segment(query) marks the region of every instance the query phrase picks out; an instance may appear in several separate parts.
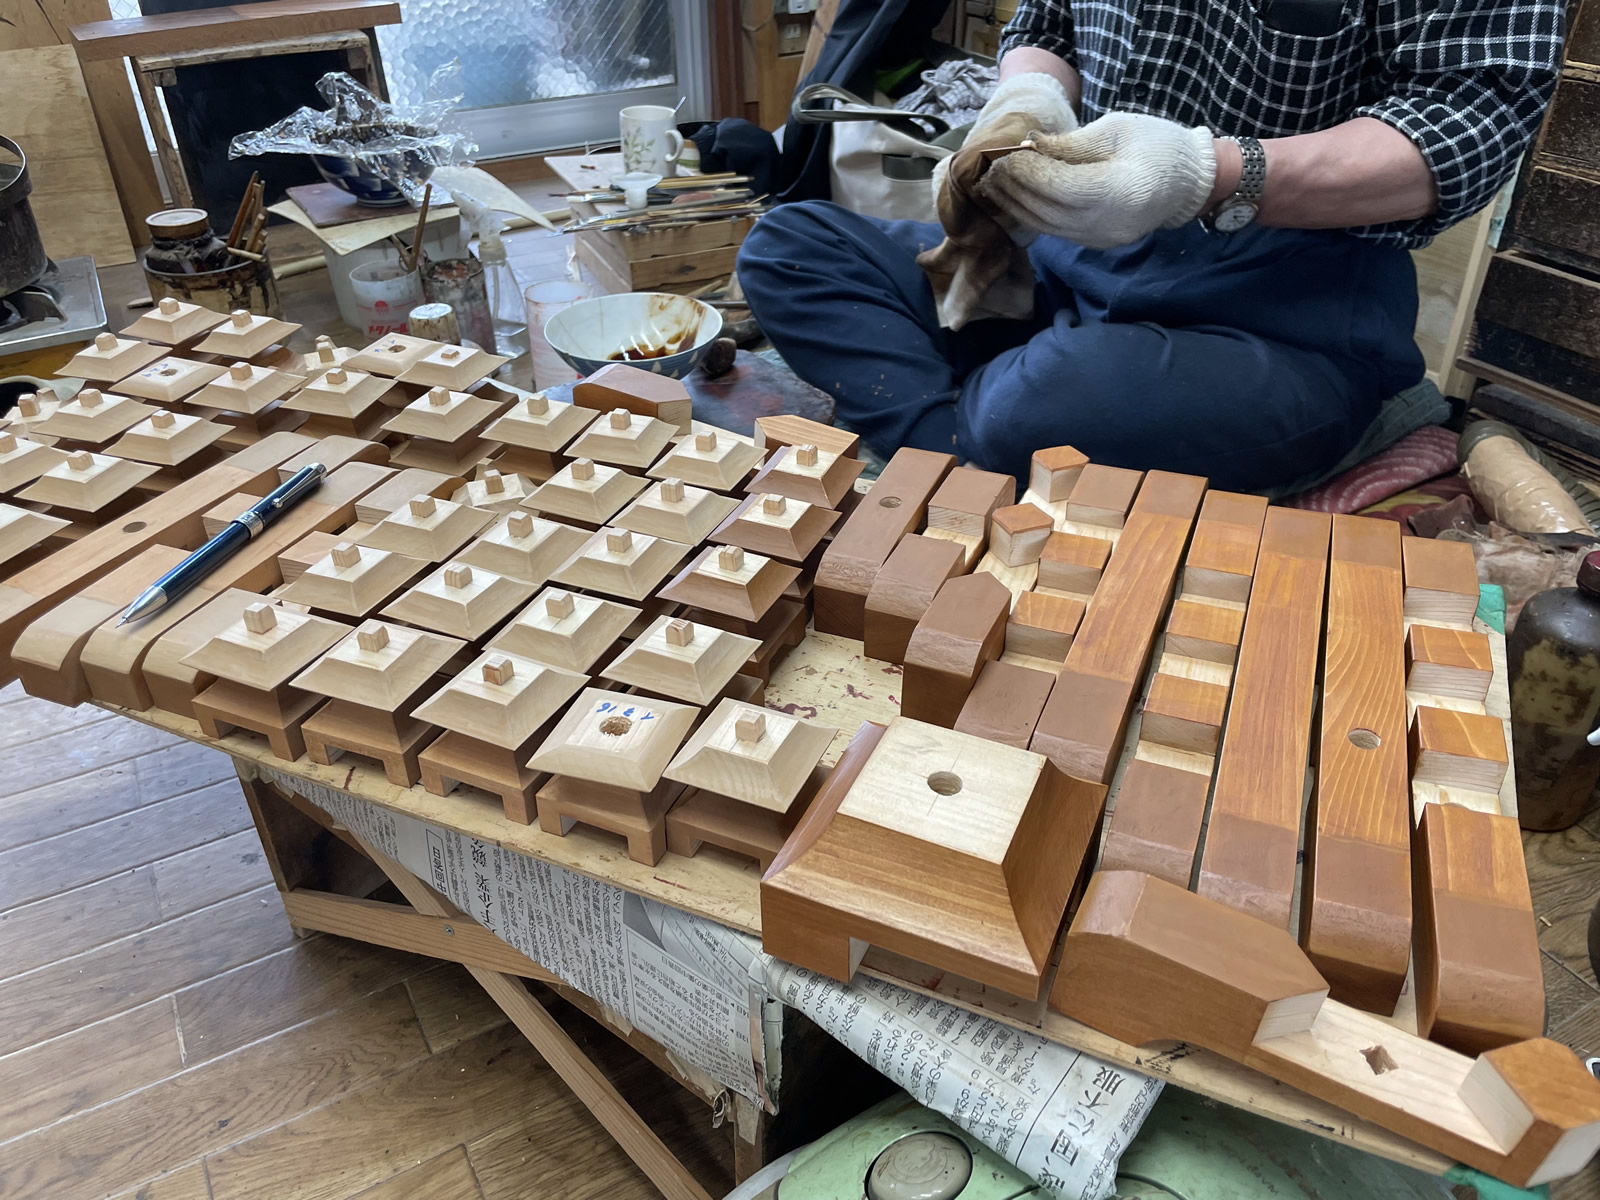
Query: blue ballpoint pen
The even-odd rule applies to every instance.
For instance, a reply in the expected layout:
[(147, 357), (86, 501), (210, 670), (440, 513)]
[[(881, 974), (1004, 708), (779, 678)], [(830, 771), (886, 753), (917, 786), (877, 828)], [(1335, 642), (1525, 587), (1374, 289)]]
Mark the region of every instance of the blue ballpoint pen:
[(278, 517), (321, 485), (326, 473), (323, 464), (313, 463), (301, 469), (262, 500), (231, 521), (224, 529), (145, 590), (124, 613), (118, 626), (148, 616), (176, 600), (260, 533)]

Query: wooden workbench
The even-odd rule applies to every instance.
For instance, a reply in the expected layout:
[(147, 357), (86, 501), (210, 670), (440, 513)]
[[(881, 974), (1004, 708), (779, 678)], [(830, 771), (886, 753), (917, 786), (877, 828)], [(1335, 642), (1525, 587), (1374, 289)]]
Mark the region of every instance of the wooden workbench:
[[(287, 797), (260, 777), (263, 768), (354, 796), (380, 806), (562, 867), (734, 929), (759, 935), (759, 872), (755, 864), (706, 847), (692, 859), (671, 854), (652, 867), (631, 861), (617, 838), (579, 826), (563, 838), (505, 821), (497, 806), (458, 792), (445, 797), (389, 784), (379, 767), (359, 761), (323, 767), (304, 759), (286, 765), (250, 734), (206, 739), (195, 723), (160, 710), (123, 714), (226, 752), (235, 762), (294, 924), (466, 963), (526, 1033), (527, 1012), (504, 980), (517, 976), (560, 982), (458, 911), (402, 867), (356, 842), (346, 831), (335, 831), (372, 857), (414, 906), (384, 905), (331, 892), (305, 860), (310, 843), (328, 819), (305, 800)], [(873, 951), (863, 970), (883, 978), (1237, 1107), (1423, 1170), (1439, 1174), (1452, 1165), (1445, 1157), (1212, 1053), (1180, 1044), (1156, 1049), (1132, 1047), (1051, 1011), (1001, 1002), (993, 995), (946, 984), (928, 992), (894, 971), (895, 961)], [(826, 757), (831, 763), (863, 720), (885, 721), (898, 713), (900, 667), (864, 657), (859, 642), (811, 633), (779, 666), (766, 693), (769, 707), (834, 725), (840, 730)], [(763, 1115), (756, 1105), (735, 1096), (739, 1176), (743, 1177), (763, 1159)], [(638, 1160), (667, 1195), (698, 1199), (703, 1194), (658, 1142)], [(712, 1080), (678, 1069), (659, 1046), (613, 1022), (611, 1026), (710, 1103), (721, 1090)], [(1490, 629), (1496, 671), (1487, 709), (1504, 720), (1508, 714), (1503, 638)], [(598, 1006), (564, 989), (593, 1015), (608, 1018)], [(1515, 813), (1514, 790), (1502, 799), (1503, 811)], [(602, 1122), (640, 1157), (598, 1108)]]

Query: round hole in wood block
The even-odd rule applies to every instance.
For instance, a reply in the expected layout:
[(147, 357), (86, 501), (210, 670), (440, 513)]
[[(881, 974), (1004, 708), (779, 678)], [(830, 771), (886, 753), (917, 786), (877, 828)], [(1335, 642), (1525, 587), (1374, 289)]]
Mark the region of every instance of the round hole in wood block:
[(445, 568), (443, 575), (443, 580), (446, 587), (456, 589), (465, 588), (472, 582), (473, 574), (471, 567), (465, 564), (456, 564)]
[(108, 332), (102, 332), (94, 337), (94, 346), (96, 350), (105, 353), (113, 351), (117, 348), (118, 340), (115, 335)]
[(738, 718), (735, 724), (736, 739), (740, 742), (749, 743), (759, 742), (763, 738), (765, 731), (765, 716), (757, 711)]
[(169, 297), (163, 297), (158, 304), (158, 310), (162, 316), (174, 316), (178, 314), (180, 310), (179, 302), (175, 298)]
[(229, 375), (234, 381), (244, 382), (250, 380), (253, 373), (249, 364), (241, 361), (233, 363), (229, 369)]
[(701, 452), (713, 452), (717, 447), (718, 442), (716, 433), (711, 431), (705, 431), (697, 434), (695, 440), (695, 448)]
[(335, 566), (342, 569), (354, 567), (360, 563), (361, 559), (360, 547), (350, 542), (340, 542), (334, 546), (331, 552), (331, 559)]
[(546, 612), (552, 619), (560, 619), (570, 616), (574, 612), (575, 604), (573, 597), (569, 592), (563, 590), (551, 592), (546, 598)]
[(724, 571), (735, 572), (743, 569), (745, 556), (743, 549), (738, 546), (722, 546), (718, 552), (718, 564)]
[(388, 626), (375, 622), (361, 628), (357, 632), (357, 643), (361, 650), (374, 653), (381, 651), (389, 645), (390, 637)]
[(581, 481), (588, 481), (594, 478), (595, 471), (594, 464), (590, 459), (580, 458), (574, 460), (570, 466), (571, 475), (574, 480)]
[(887, 496), (879, 500), (879, 506), (892, 509), (900, 507), (902, 503), (901, 497), (895, 496)]
[(526, 411), (531, 416), (541, 416), (547, 413), (549, 409), (549, 402), (544, 393), (538, 392), (528, 397), (526, 401)]
[(962, 781), (960, 777), (952, 772), (938, 771), (929, 775), (926, 781), (929, 789), (942, 796), (954, 796), (962, 790)]
[(101, 406), (104, 400), (103, 392), (94, 388), (84, 388), (78, 393), (77, 400), (81, 408), (92, 410)]
[(412, 516), (419, 519), (431, 517), (435, 512), (437, 506), (435, 499), (431, 496), (423, 494), (412, 498), (409, 502), (409, 510)]
[(0, 455), (9, 455), (15, 452), (17, 448), (17, 441), (14, 435), (8, 432), (0, 432)]
[(277, 624), (276, 610), (273, 606), (259, 603), (248, 606), (243, 613), (243, 623), (248, 631), (257, 634), (265, 634), (273, 630)]
[(122, 527), (122, 532), (127, 533), (133, 533), (141, 531), (147, 527), (147, 522), (143, 521), (134, 521), (126, 524)]
[(17, 409), (21, 416), (29, 419), (38, 417), (40, 412), (40, 400), (36, 393), (20, 396), (17, 402)]
[(609, 415), (609, 424), (612, 429), (619, 430), (627, 430), (631, 424), (631, 413), (625, 408), (612, 409)]
[(443, 407), (449, 405), (451, 398), (449, 390), (443, 387), (433, 387), (427, 394), (429, 405), (435, 407)]
[(382, 352), (394, 354), (404, 353), (406, 348), (403, 344), (397, 341), (391, 341), (390, 343), (381, 347)]
[(93, 457), (88, 451), (76, 451), (68, 456), (67, 463), (71, 470), (80, 472), (89, 470), (93, 464)]
[(805, 444), (796, 447), (795, 454), (795, 463), (802, 467), (812, 467), (817, 465), (819, 457), (819, 451), (815, 445)]
[(530, 514), (518, 512), (510, 515), (507, 521), (507, 530), (512, 537), (519, 539), (529, 536), (533, 529), (533, 519)]
[(631, 532), (627, 530), (614, 530), (606, 533), (606, 547), (609, 552), (617, 554), (627, 553), (632, 547), (633, 541)]
[(660, 495), (663, 501), (670, 504), (681, 504), (684, 499), (684, 485), (681, 480), (674, 478), (668, 478), (662, 482), (660, 489)]
[(1364, 750), (1375, 750), (1381, 746), (1381, 737), (1373, 731), (1361, 728), (1350, 730), (1347, 734), (1347, 739), (1352, 745)]
[(178, 365), (169, 362), (163, 365), (157, 373), (158, 377), (164, 379), (171, 379), (181, 374), (181, 369)]
[(236, 328), (248, 328), (252, 323), (252, 318), (250, 313), (244, 309), (237, 309), (230, 312), (230, 322)]
[(786, 497), (774, 494), (768, 494), (763, 496), (762, 509), (766, 514), (774, 516), (782, 515), (786, 510)]
[(632, 727), (632, 719), (622, 716), (608, 716), (598, 724), (598, 731), (603, 735), (615, 737), (620, 737), (628, 733)]
[(157, 429), (166, 430), (174, 428), (176, 423), (175, 415), (168, 410), (158, 409), (150, 418), (152, 426)]
[(482, 667), (482, 677), (485, 682), (496, 685), (504, 685), (510, 683), (515, 675), (514, 663), (507, 657), (500, 655), (496, 655), (486, 660)]
[(498, 470), (490, 469), (484, 474), (483, 480), (487, 494), (498, 495), (505, 493), (505, 483), (504, 478)]
[(335, 387), (344, 387), (348, 382), (348, 374), (346, 370), (340, 367), (334, 367), (325, 373), (324, 378), (329, 385)]
[(690, 645), (694, 638), (695, 628), (692, 622), (681, 618), (676, 618), (667, 622), (664, 628), (664, 635), (666, 643), (673, 646), (681, 647)]

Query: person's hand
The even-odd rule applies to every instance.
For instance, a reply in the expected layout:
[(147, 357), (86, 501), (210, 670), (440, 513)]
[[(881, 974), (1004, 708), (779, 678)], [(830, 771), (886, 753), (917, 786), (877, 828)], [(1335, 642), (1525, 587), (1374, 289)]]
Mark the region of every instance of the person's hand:
[[(1063, 85), (1055, 78), (1040, 71), (1013, 76), (1000, 84), (969, 131), (962, 148), (988, 149), (1019, 144), (1035, 131), (1053, 134), (1068, 133), (1079, 125)], [(948, 156), (935, 164), (932, 185), (936, 207), (943, 188), (951, 160)]]
[(1159, 228), (1177, 228), (1202, 213), (1215, 183), (1217, 167), (1212, 134), (1205, 127), (1189, 128), (1161, 117), (1112, 112), (1082, 127), (1058, 134), (1043, 130), (1031, 139), (1036, 149), (1014, 153), (992, 163), (976, 186), (976, 196), (1005, 222), (1097, 249), (1130, 244)]

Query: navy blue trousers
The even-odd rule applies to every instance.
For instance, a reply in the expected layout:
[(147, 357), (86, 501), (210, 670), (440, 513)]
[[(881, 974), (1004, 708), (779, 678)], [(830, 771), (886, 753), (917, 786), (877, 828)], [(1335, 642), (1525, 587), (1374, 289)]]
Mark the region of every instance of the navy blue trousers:
[(940, 328), (929, 283), (914, 258), (942, 237), (936, 224), (879, 221), (822, 201), (782, 205), (758, 221), (740, 250), (738, 274), (764, 332), (798, 375), (836, 397), (838, 418), (882, 456), (902, 446), (955, 452), (977, 466), (1025, 477), (1030, 453), (1040, 447), (1071, 443), (1099, 463), (1205, 474), (1218, 487), (1247, 491), (1283, 484), (1330, 467), (1354, 445), (1385, 399), (1420, 380), (1424, 365), (1412, 337), (1418, 303), (1409, 252), (1338, 232), (1251, 228), (1232, 236), (1209, 234), (1196, 222), (1112, 251), (1092, 251), (1057, 238), (1040, 238), (1029, 251), (1037, 279), (1034, 318), (1025, 321), (979, 320), (954, 333)]

